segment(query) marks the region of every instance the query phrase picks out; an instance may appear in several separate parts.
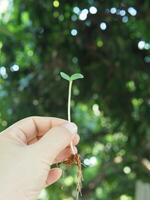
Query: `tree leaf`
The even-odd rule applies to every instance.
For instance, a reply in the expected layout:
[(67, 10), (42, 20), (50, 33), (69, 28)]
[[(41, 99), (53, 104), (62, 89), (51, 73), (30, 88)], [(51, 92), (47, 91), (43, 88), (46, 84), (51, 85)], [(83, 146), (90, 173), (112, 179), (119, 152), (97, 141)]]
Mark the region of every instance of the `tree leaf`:
[(63, 72), (60, 72), (60, 76), (64, 79), (68, 81), (70, 81), (70, 76)]
[(84, 77), (82, 74), (78, 73), (74, 74), (69, 78), (73, 81), (74, 80), (85, 78)]

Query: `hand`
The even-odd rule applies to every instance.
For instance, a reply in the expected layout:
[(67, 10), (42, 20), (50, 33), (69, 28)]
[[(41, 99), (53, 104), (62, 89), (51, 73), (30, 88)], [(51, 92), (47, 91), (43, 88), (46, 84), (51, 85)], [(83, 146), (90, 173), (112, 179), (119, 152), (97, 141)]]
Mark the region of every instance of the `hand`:
[(68, 158), (71, 154), (70, 145), (69, 145), (72, 141), (75, 146), (79, 141), (79, 137), (77, 134), (77, 127), (74, 123), (70, 123), (65, 120), (56, 118), (44, 117), (30, 117), (19, 121), (5, 130), (0, 135), (0, 199), (7, 200), (36, 200), (41, 190), (47, 186), (57, 181), (60, 177), (62, 173), (61, 168), (56, 168), (50, 169), (50, 166), (55, 163), (61, 162)]

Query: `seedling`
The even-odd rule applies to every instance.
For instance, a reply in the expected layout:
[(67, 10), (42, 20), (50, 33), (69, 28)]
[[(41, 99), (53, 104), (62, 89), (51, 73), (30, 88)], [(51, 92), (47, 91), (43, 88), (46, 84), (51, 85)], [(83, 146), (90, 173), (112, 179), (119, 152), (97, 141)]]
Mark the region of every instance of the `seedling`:
[[(70, 145), (72, 153), (72, 155), (65, 163), (70, 165), (74, 163), (76, 164), (78, 168), (77, 179), (77, 196), (76, 200), (77, 198), (78, 200), (79, 194), (81, 194), (82, 181), (83, 179), (81, 165), (80, 155), (75, 152), (73, 144), (71, 143)], [(60, 72), (61, 77), (69, 82), (68, 93), (68, 104), (67, 108), (68, 114), (68, 121), (71, 122), (71, 99), (72, 85), (73, 81), (84, 78), (85, 77), (81, 74), (80, 73), (76, 73), (70, 76), (67, 74), (63, 72)]]

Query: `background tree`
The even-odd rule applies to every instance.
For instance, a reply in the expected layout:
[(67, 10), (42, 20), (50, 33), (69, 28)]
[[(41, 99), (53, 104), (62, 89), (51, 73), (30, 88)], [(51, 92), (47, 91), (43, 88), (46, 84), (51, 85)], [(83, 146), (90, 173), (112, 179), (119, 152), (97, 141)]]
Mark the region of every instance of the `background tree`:
[[(116, 0), (110, 1), (98, 0), (68, 1), (56, 0), (52, 1), (46, 0), (31, 0), (27, 1), (15, 0), (0, 0), (0, 7), (0, 122), (1, 130), (5, 128), (17, 120), (30, 115), (43, 115), (61, 117), (66, 118), (67, 96), (67, 84), (61, 81), (59, 75), (60, 70), (71, 74), (78, 72), (84, 74), (85, 78), (83, 82), (79, 82), (73, 88), (74, 99), (72, 103), (74, 106), (73, 115), (73, 119), (79, 126), (81, 141), (79, 148), (84, 164), (88, 167), (84, 167), (84, 175), (85, 179), (83, 189), (83, 199), (93, 200), (100, 199), (132, 200), (134, 196), (135, 183), (137, 179), (141, 179), (145, 181), (150, 181), (150, 82), (149, 74), (150, 72), (150, 34), (149, 23), (150, 17), (149, 10), (150, 4), (149, 0), (138, 1), (128, 0)], [(71, 168), (57, 184), (47, 189), (47, 199), (56, 199), (72, 200), (74, 196), (75, 185), (74, 181), (75, 169)]]

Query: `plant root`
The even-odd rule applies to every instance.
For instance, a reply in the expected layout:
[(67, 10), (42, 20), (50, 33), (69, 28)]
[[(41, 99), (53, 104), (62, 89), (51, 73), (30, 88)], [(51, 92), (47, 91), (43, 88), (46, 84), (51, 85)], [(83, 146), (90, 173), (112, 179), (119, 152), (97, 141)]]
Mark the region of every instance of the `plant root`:
[(64, 164), (71, 166), (71, 165), (75, 164), (77, 167), (77, 181), (76, 192), (77, 192), (76, 196), (76, 200), (80, 199), (79, 198), (79, 194), (80, 195), (82, 196), (82, 192), (81, 191), (82, 187), (82, 183), (83, 179), (82, 170), (81, 159), (79, 154), (74, 154), (76, 155), (71, 155), (69, 159), (65, 161), (64, 160)]

